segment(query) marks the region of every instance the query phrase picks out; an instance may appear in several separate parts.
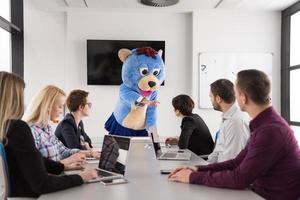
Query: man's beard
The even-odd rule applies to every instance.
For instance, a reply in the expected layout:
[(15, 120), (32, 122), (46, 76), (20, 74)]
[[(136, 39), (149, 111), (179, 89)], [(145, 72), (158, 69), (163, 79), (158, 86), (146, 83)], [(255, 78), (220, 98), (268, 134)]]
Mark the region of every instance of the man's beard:
[(214, 110), (221, 111), (221, 106), (220, 105), (216, 103), (212, 103), (213, 107)]
[(246, 112), (245, 108), (243, 107), (245, 106), (240, 106), (239, 104), (239, 107), (242, 112)]

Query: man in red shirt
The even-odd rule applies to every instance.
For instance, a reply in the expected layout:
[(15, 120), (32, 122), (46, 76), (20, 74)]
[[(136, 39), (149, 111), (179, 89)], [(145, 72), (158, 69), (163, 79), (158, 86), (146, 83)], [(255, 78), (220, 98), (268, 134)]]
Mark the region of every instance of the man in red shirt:
[(235, 159), (215, 164), (205, 166), (187, 167), (181, 167), (172, 172), (169, 177), (169, 181), (175, 181), (217, 187), (239, 189), (243, 189), (249, 187), (255, 192), (267, 199), (287, 199), (291, 200), (300, 198), (300, 150), (293, 132), (285, 121), (274, 109), (270, 104), (270, 99), (269, 97), (271, 85), (269, 80), (265, 73), (257, 70), (245, 70), (238, 73), (235, 88), (235, 94), (241, 110), (247, 112), (252, 119), (250, 125), (251, 135), (245, 149), (242, 150)]

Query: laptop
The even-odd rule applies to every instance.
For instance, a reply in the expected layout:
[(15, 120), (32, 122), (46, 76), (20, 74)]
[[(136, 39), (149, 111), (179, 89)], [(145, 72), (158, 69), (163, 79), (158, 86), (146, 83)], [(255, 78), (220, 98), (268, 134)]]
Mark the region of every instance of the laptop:
[(191, 159), (191, 152), (185, 151), (186, 150), (182, 150), (174, 151), (176, 150), (171, 151), (167, 151), (163, 153), (161, 150), (161, 148), (159, 142), (155, 142), (154, 137), (152, 132), (150, 133), (154, 148), (156, 156), (158, 160), (172, 160), (183, 161), (187, 161)]
[(123, 178), (125, 173), (126, 163), (128, 155), (130, 143), (130, 138), (110, 135), (105, 135), (104, 137), (101, 154), (98, 167), (96, 170), (97, 170), (98, 177), (87, 182), (93, 182)]

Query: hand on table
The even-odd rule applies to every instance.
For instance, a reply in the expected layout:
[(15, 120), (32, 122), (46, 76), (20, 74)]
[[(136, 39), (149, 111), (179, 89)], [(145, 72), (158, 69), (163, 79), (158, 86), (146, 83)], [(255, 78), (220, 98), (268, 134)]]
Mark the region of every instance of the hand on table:
[(97, 151), (91, 151), (91, 156), (96, 159), (99, 160), (101, 155), (101, 153)]
[(179, 170), (176, 170), (169, 175), (168, 180), (170, 181), (186, 183), (189, 183), (190, 176), (192, 172), (193, 172), (195, 171), (190, 168), (183, 168)]
[(165, 140), (165, 144), (175, 145), (178, 144), (178, 139), (174, 137), (170, 137)]
[(67, 158), (64, 159), (60, 161), (60, 162), (66, 166), (67, 165), (69, 165), (73, 163), (79, 163), (84, 164), (86, 163), (85, 156), (84, 154), (80, 153), (76, 153), (72, 155)]
[(66, 171), (75, 170), (83, 170), (84, 168), (83, 163), (79, 162), (74, 162), (70, 164), (64, 166), (64, 170)]
[(85, 183), (86, 182), (90, 180), (94, 179), (98, 177), (97, 172), (95, 169), (90, 169), (92, 170), (87, 170), (83, 172), (82, 172), (79, 174)]

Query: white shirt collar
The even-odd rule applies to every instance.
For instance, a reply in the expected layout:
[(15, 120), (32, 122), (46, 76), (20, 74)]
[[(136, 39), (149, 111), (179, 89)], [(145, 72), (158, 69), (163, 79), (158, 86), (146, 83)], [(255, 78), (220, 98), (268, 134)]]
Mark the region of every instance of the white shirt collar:
[(233, 104), (226, 112), (222, 114), (222, 117), (223, 121), (224, 121), (231, 118), (234, 114), (235, 113), (238, 111), (238, 108), (236, 104)]

